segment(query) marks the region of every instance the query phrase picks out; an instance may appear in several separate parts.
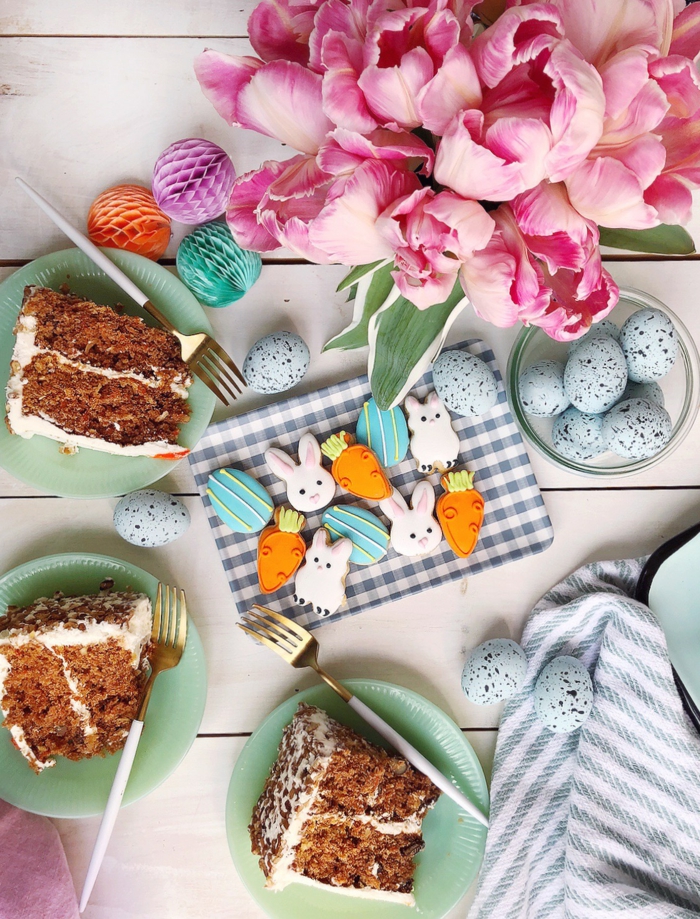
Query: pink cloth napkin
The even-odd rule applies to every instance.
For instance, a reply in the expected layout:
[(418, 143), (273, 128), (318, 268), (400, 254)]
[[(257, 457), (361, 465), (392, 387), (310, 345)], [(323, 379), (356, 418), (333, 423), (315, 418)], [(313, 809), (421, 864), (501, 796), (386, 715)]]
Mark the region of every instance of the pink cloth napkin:
[(78, 919), (79, 913), (77, 899), (61, 841), (56, 829), (47, 818), (22, 811), (0, 800), (0, 919)]

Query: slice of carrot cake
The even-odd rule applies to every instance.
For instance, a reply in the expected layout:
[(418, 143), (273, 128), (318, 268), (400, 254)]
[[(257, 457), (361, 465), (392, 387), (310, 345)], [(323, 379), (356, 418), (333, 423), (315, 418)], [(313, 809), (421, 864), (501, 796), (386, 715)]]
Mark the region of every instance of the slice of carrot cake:
[(279, 890), (295, 881), (362, 897), (414, 905), (413, 889), (414, 857), (423, 847), (421, 822), (440, 794), (431, 781), (400, 757), (392, 756), (333, 719), (319, 708), (302, 703), (282, 736), (276, 761), (254, 810), (250, 827), (253, 853), (259, 856), (268, 889)]
[(54, 763), (57, 755), (73, 760), (114, 752), (124, 745), (131, 722), (136, 715), (147, 670), (151, 631), (151, 602), (144, 593), (112, 590), (113, 583), (110, 578), (102, 583), (99, 595), (41, 597), (26, 607), (9, 607), (0, 618), (0, 710), (14, 743), (37, 774)]
[(179, 458), (189, 451), (177, 443), (181, 425), (189, 419), (188, 389), (193, 380), (186, 364), (182, 361), (179, 342), (170, 332), (147, 326), (144, 321), (74, 295), (58, 293), (47, 288), (27, 287), (14, 331), (16, 336), (7, 391), (6, 424), (11, 432), (27, 439), (38, 434), (61, 442), (62, 452), (71, 453), (82, 447), (122, 455)]

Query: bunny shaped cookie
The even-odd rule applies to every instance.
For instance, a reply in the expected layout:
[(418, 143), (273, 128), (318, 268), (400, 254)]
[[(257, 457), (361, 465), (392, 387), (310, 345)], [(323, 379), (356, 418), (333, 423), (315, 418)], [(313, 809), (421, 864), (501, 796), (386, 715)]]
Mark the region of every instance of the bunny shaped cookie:
[(392, 521), (390, 544), (398, 554), (411, 557), (423, 556), (432, 553), (442, 541), (442, 529), (433, 514), (435, 503), (435, 494), (432, 486), (427, 480), (417, 482), (411, 498), (410, 508), (396, 489), (391, 497), (381, 502), (380, 506), (385, 515)]
[(304, 565), (296, 573), (294, 599), (300, 606), (311, 604), (315, 613), (323, 617), (327, 617), (338, 610), (345, 600), (345, 580), (349, 570), (349, 559), (354, 545), (348, 537), (339, 538), (335, 543), (331, 543), (330, 535), (324, 527), (320, 527), (314, 535), (311, 545), (306, 552)]
[(431, 392), (423, 404), (414, 397), (409, 395), (404, 402), (408, 417), (408, 426), (411, 432), (410, 448), (419, 470), (424, 473), (429, 474), (434, 471), (444, 472), (457, 464), (460, 448), (459, 436), (453, 428), (448, 410), (435, 392)]
[(301, 436), (298, 446), (299, 464), (295, 463), (289, 455), (279, 448), (272, 447), (265, 451), (265, 459), (275, 475), (286, 482), (288, 501), (295, 510), (307, 513), (323, 509), (333, 500), (336, 490), (336, 484), (332, 476), (322, 465), (321, 452), (318, 442), (312, 434), (307, 432)]

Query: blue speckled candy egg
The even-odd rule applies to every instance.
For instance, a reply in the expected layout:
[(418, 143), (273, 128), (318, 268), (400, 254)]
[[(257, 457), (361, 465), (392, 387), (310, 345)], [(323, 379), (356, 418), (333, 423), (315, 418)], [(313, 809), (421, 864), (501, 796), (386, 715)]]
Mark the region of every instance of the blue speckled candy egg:
[(644, 399), (654, 403), (665, 408), (665, 400), (663, 392), (658, 383), (654, 381), (649, 381), (642, 383), (629, 382), (624, 392), (620, 401), (624, 401), (630, 399)]
[(594, 338), (605, 337), (610, 337), (619, 342), (621, 333), (619, 327), (609, 319), (604, 319), (597, 323), (593, 324), (585, 334), (579, 338), (572, 341), (568, 347), (568, 354), (571, 355), (578, 346), (589, 341)]
[(607, 448), (624, 458), (637, 460), (651, 457), (658, 453), (670, 440), (672, 433), (672, 425), (670, 417), (664, 408), (648, 400), (638, 399), (630, 399), (619, 403), (607, 412), (603, 420), (603, 435)]
[(387, 552), (390, 539), (387, 527), (370, 511), (360, 507), (339, 505), (327, 509), (322, 515), (322, 525), (329, 531), (333, 542), (342, 537), (348, 537), (354, 545), (349, 562), (363, 566), (370, 565), (380, 560)]
[(605, 451), (605, 445), (602, 433), (602, 416), (582, 412), (572, 406), (555, 419), (552, 430), (552, 442), (556, 450), (564, 456), (570, 459), (581, 461), (592, 459)]
[(566, 394), (563, 381), (565, 368), (562, 363), (550, 360), (540, 360), (527, 368), (521, 375), (519, 379), (519, 395), (523, 409), (530, 415), (541, 417), (553, 417), (564, 411), (570, 404), (570, 399)]
[(250, 533), (260, 531), (270, 520), (274, 507), (272, 499), (264, 486), (251, 476), (233, 467), (218, 469), (209, 476), (206, 492), (213, 507), (220, 519), (234, 532)]
[(627, 362), (629, 379), (635, 382), (645, 382), (663, 377), (671, 370), (677, 357), (678, 343), (673, 323), (667, 315), (658, 309), (646, 308), (632, 314), (622, 326), (620, 341), (625, 358)]
[(444, 351), (433, 364), (433, 381), (436, 392), (445, 405), (458, 415), (472, 417), (481, 415), (492, 409), (498, 399), (498, 385), (494, 374), (485, 362), (467, 351)]
[(375, 453), (383, 467), (387, 468), (397, 464), (403, 460), (407, 453), (410, 439), (406, 420), (401, 408), (397, 406), (387, 411), (380, 410), (372, 397), (364, 405), (358, 418), (355, 435), (357, 442), (366, 445)]
[(472, 651), (465, 665), (462, 676), (462, 688), (468, 699), (475, 704), (486, 705), (495, 703), (511, 697), (519, 690), (525, 679), (527, 671), (527, 659), (524, 651), (517, 643), (508, 639), (492, 639), (483, 643)]
[(269, 394), (284, 392), (299, 383), (308, 369), (310, 356), (308, 347), (300, 336), (286, 331), (281, 331), (265, 336), (255, 343), (248, 353), (243, 366), (243, 374), (249, 386), (258, 393)]
[(538, 677), (534, 690), (534, 701), (536, 712), (542, 723), (552, 731), (558, 733), (569, 733), (580, 727), (589, 716), (593, 702), (593, 688), (591, 678), (585, 666), (578, 660), (569, 656), (558, 656), (546, 665)]
[(121, 498), (115, 508), (113, 518), (115, 528), (121, 537), (136, 546), (149, 548), (163, 546), (182, 536), (190, 525), (190, 515), (188, 509), (181, 501), (169, 494), (151, 489), (136, 491)]
[(627, 382), (627, 368), (624, 356), (620, 345), (610, 337), (593, 338), (577, 347), (569, 358), (564, 373), (564, 386), (571, 403), (582, 412), (596, 414), (606, 411), (621, 397)]

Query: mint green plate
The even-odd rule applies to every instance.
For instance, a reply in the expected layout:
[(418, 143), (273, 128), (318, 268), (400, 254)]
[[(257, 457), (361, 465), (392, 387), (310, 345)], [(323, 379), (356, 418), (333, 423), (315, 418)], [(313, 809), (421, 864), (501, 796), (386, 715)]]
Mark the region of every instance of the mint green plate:
[[(26, 439), (11, 434), (0, 421), (0, 465), (17, 478), (45, 492), (70, 497), (111, 497), (142, 488), (167, 474), (177, 462), (143, 457), (115, 456), (83, 448), (75, 455), (65, 456), (60, 453), (58, 442), (39, 436)], [(153, 326), (149, 316), (78, 249), (68, 249), (41, 257), (20, 269), (0, 284), (0, 393), (4, 394), (10, 371), (10, 363), (14, 342), (13, 328), (21, 306), (24, 286), (35, 284), (58, 290), (62, 284), (67, 284), (71, 290), (98, 303), (110, 305), (123, 304), (125, 312), (142, 317)], [(104, 253), (130, 277), (182, 333), (213, 332), (200, 303), (175, 276), (153, 261), (130, 252), (104, 248)], [(194, 379), (188, 399), (192, 412), (190, 420), (182, 426), (179, 442), (190, 449), (194, 448), (211, 419), (216, 398), (200, 380)]]
[[(157, 677), (146, 717), (144, 729), (123, 802), (128, 805), (151, 792), (175, 770), (193, 743), (200, 725), (206, 699), (206, 665), (201, 641), (190, 617), (186, 647), (179, 666)], [(0, 727), (0, 798), (25, 810), (53, 817), (81, 817), (99, 814), (104, 810), (121, 753), (74, 762), (58, 757), (55, 765), (37, 776), (12, 743), (9, 731)], [(104, 577), (114, 578), (116, 590), (131, 587), (148, 595), (154, 602), (158, 580), (141, 569), (122, 561), (101, 555), (69, 553), (44, 557), (17, 567), (0, 578), (0, 612), (10, 604), (25, 605), (42, 596), (51, 596), (57, 589), (67, 594), (95, 593)]]
[[(462, 813), (452, 800), (443, 795), (423, 822), (425, 848), (416, 858), (415, 888), (416, 910), (401, 905), (361, 899), (300, 884), (292, 884), (280, 892), (267, 891), (257, 857), (251, 853), (248, 826), (254, 807), (276, 756), (283, 729), (291, 720), (300, 701), (321, 707), (333, 717), (379, 745), (386, 747), (386, 743), (328, 687), (320, 685), (298, 693), (274, 710), (248, 740), (236, 763), (229, 788), (226, 809), (227, 834), (232, 858), (242, 880), (255, 900), (272, 919), (379, 919), (403, 919), (416, 914), (427, 919), (440, 919), (459, 901), (476, 877), (484, 852), (487, 829)], [(414, 692), (386, 682), (352, 678), (343, 682), (349, 689), (393, 726), (457, 784), (470, 799), (487, 813), (488, 793), (483, 772), (473, 749), (456, 724), (434, 705)]]

